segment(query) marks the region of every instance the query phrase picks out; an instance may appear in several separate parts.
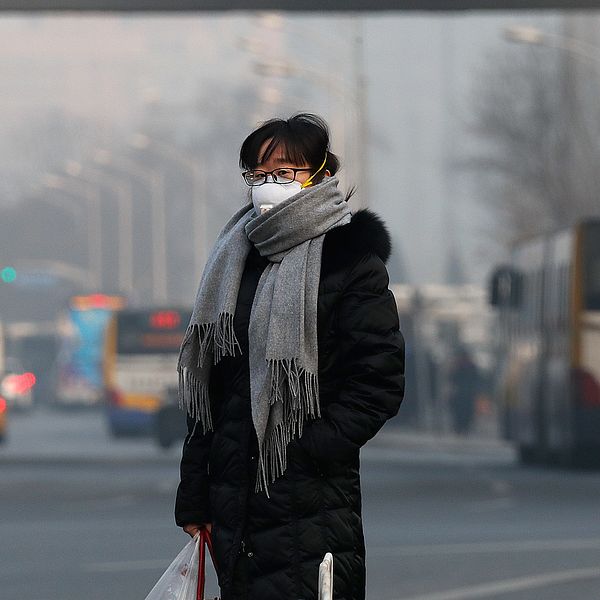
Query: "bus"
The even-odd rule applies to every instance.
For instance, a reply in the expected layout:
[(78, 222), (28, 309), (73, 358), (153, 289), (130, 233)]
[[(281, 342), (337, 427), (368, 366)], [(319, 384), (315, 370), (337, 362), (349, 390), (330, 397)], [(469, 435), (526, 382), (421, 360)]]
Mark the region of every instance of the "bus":
[(600, 456), (600, 219), (586, 219), (566, 228), (516, 242), (512, 247), (510, 260), (493, 271), (490, 281), (489, 299), (497, 314), (496, 347), (497, 378), (495, 388), (504, 437), (514, 441), (522, 463), (542, 462), (577, 465)]
[(58, 407), (88, 407), (101, 406), (104, 398), (104, 390), (102, 365), (104, 346), (104, 338), (109, 319), (114, 312), (124, 308), (126, 301), (124, 297), (117, 295), (96, 294), (71, 296), (67, 310), (63, 311), (58, 320), (58, 350), (56, 360), (56, 372), (54, 401)]
[(191, 315), (191, 308), (166, 307), (126, 309), (114, 314), (108, 325), (104, 357), (104, 376), (108, 425), (110, 433), (115, 437), (139, 434), (155, 435), (157, 413), (173, 396), (172, 392), (178, 385), (177, 361), (180, 347)]

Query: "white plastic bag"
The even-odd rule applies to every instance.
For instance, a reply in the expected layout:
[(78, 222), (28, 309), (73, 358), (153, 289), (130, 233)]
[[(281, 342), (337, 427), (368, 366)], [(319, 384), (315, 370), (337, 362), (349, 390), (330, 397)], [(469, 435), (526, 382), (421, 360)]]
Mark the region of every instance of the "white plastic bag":
[(199, 556), (200, 536), (197, 534), (194, 538), (190, 540), (177, 556), (157, 582), (147, 596), (145, 600), (196, 600), (199, 565)]
[(333, 555), (328, 552), (325, 555), (323, 560), (320, 564), (318, 582), (318, 600), (333, 600)]

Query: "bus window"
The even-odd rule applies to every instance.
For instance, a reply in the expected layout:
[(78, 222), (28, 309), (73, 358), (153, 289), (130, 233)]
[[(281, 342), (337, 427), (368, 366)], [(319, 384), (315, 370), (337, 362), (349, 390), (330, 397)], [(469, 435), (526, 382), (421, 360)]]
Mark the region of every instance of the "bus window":
[(177, 310), (149, 311), (125, 311), (119, 314), (117, 320), (117, 354), (122, 355), (157, 354), (169, 354), (178, 353), (189, 319), (189, 314)]
[(600, 223), (595, 223), (590, 225), (587, 229), (584, 241), (584, 308), (588, 310), (600, 310)]

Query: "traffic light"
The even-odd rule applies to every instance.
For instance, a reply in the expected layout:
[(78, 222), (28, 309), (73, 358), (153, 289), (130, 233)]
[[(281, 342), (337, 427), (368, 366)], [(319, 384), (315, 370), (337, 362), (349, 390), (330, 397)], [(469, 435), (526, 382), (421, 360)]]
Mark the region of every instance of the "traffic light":
[(9, 283), (13, 282), (16, 278), (17, 274), (15, 268), (11, 266), (5, 266), (0, 272), (0, 279), (5, 283)]

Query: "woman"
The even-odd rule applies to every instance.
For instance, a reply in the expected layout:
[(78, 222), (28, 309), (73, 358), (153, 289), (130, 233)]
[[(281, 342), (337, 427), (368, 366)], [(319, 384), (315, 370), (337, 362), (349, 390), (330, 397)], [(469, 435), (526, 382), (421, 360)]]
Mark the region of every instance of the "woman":
[(359, 450), (398, 411), (404, 391), (404, 344), (384, 262), (390, 256), (390, 238), (382, 221), (369, 210), (352, 211), (337, 187), (338, 158), (330, 152), (328, 126), (315, 115), (298, 114), (287, 120), (273, 119), (263, 124), (243, 142), (239, 159), (248, 188), (250, 202), (234, 215), (218, 237), (205, 268), (179, 358), (180, 400), (187, 409), (189, 433), (184, 443), (175, 511), (176, 523), (192, 536), (204, 525), (211, 530), (222, 600), (316, 600), (318, 565), (328, 551), (334, 554), (334, 587), (336, 600), (363, 600), (365, 595), (365, 552), (361, 514)]

